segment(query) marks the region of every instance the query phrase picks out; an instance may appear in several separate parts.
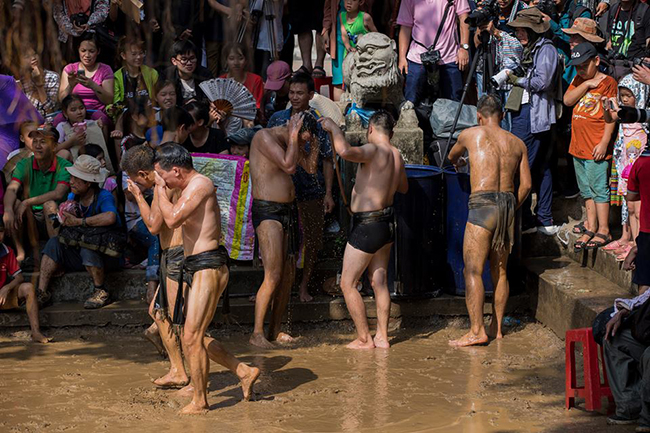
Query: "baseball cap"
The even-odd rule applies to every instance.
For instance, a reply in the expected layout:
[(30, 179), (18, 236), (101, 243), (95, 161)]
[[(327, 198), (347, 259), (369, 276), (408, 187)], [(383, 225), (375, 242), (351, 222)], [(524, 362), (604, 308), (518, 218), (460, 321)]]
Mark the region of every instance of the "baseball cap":
[(286, 62), (282, 61), (275, 61), (269, 65), (267, 69), (267, 80), (265, 84), (265, 90), (276, 91), (280, 90), (284, 84), (287, 79), (291, 77), (291, 68)]
[(598, 56), (598, 53), (594, 45), (589, 42), (584, 42), (577, 45), (571, 52), (571, 59), (567, 66), (576, 66), (582, 64), (592, 58)]
[(36, 135), (42, 135), (46, 137), (50, 137), (55, 139), (58, 142), (60, 135), (56, 128), (49, 124), (42, 124), (35, 130), (30, 132), (29, 135), (30, 138)]

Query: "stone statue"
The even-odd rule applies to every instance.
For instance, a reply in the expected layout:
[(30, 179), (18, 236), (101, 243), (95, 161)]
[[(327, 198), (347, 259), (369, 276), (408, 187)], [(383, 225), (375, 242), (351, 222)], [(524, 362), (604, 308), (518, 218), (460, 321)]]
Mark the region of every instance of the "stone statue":
[[(412, 103), (404, 99), (403, 92), (403, 80), (398, 68), (398, 56), (395, 41), (382, 33), (372, 32), (359, 37), (357, 42), (356, 51), (348, 53), (343, 63), (343, 80), (347, 91), (341, 96), (340, 104), (342, 111), (349, 103), (354, 103), (361, 108), (369, 106), (391, 105), (400, 113), (397, 120), (395, 137), (398, 142), (404, 142), (404, 147), (397, 146), (408, 163), (422, 163), (423, 153), (423, 138)], [(345, 117), (347, 130), (346, 136), (351, 143), (357, 142), (362, 143), (365, 139), (365, 130), (357, 113), (352, 112)], [(399, 139), (404, 136), (404, 140)]]

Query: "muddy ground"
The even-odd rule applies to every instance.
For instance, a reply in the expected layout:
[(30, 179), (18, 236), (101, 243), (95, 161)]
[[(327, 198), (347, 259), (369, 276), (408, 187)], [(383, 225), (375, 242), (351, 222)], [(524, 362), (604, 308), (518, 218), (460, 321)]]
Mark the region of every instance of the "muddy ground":
[(248, 329), (233, 327), (212, 332), (231, 352), (264, 370), (255, 390), (255, 401), (244, 402), (235, 377), (222, 367), (212, 363), (209, 379), (209, 401), (212, 410), (206, 416), (180, 417), (176, 413), (187, 401), (174, 398), (174, 391), (155, 389), (149, 381), (165, 373), (168, 365), (140, 335), (141, 329), (89, 329), (79, 328), (50, 331), (57, 341), (48, 345), (28, 343), (26, 331), (0, 334), (0, 432), (78, 431), (83, 432), (308, 432), (611, 432), (632, 432), (635, 427), (607, 427), (605, 413), (592, 414), (580, 409), (564, 410), (564, 344), (549, 330), (531, 321), (512, 328), (504, 340), (492, 342), (488, 347), (456, 349), (447, 346), (447, 340), (463, 335), (464, 320), (432, 320), (405, 325), (391, 333), (392, 349), (360, 352), (345, 349), (343, 344), (351, 339), (351, 323), (332, 323), (303, 326), (293, 331), (302, 337), (294, 346), (270, 351), (254, 350), (246, 343)]

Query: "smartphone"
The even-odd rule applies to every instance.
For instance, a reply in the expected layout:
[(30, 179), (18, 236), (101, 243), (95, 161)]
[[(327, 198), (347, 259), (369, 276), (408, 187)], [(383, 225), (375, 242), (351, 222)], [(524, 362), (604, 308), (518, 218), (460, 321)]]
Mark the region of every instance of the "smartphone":
[(80, 76), (85, 76), (85, 70), (80, 68), (79, 68), (77, 72), (77, 75)]
[(613, 109), (613, 105), (611, 100), (607, 99), (606, 99), (602, 101), (603, 107), (603, 108), (607, 110), (611, 110)]

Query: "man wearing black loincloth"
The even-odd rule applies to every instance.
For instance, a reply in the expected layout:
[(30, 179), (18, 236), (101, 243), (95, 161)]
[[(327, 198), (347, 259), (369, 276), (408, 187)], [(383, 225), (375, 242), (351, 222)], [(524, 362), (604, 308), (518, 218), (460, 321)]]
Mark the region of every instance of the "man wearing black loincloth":
[[(509, 292), (506, 270), (507, 262), (514, 240), (514, 218), (516, 209), (523, 203), (531, 189), (531, 177), (525, 145), (520, 139), (500, 127), (503, 113), (499, 99), (493, 95), (486, 95), (480, 99), (477, 108), (478, 126), (463, 131), (449, 155), (449, 160), (457, 167), (466, 163), (463, 155), (467, 151), (469, 155), (471, 191), (469, 202), (469, 213), (465, 231), (463, 250), (466, 291), (466, 301), (471, 323), (470, 331), (458, 340), (448, 341), (451, 346), (460, 347), (488, 343), (488, 337), (502, 338), (501, 327)], [(482, 274), (488, 257), (495, 288), (492, 321), (487, 333), (483, 322), (484, 290)], [(515, 196), (515, 176), (519, 173), (519, 188)]]
[[(391, 115), (383, 111), (379, 111), (370, 118), (367, 136), (367, 144), (354, 148), (347, 142), (343, 133), (333, 120), (328, 118), (321, 119), (321, 127), (332, 134), (332, 143), (336, 151), (343, 159), (359, 164), (356, 174), (356, 181), (352, 192), (351, 209), (353, 213), (353, 223), (344, 255), (341, 286), (349, 312), (356, 326), (357, 338), (346, 347), (353, 349), (389, 348), (388, 325), (391, 302), (387, 284), (387, 270), (390, 252), (394, 239), (394, 226), (393, 203), (395, 192), (406, 193), (409, 188), (403, 160), (398, 150), (390, 144), (395, 123)], [(357, 289), (357, 283), (366, 268), (374, 291), (377, 305), (377, 331), (374, 340), (370, 334), (363, 300)]]
[[(221, 231), (220, 214), (215, 188), (210, 179), (194, 170), (191, 154), (177, 143), (167, 143), (157, 149), (154, 161), (156, 191), (158, 195), (158, 206), (166, 224), (170, 229), (183, 228), (183, 245), (185, 257), (180, 281), (188, 287), (178, 295), (174, 312), (174, 324), (183, 324), (182, 346), (190, 369), (191, 383), (180, 394), (192, 394), (192, 401), (181, 410), (181, 414), (199, 414), (208, 411), (207, 394), (207, 381), (209, 369), (209, 357), (229, 369), (238, 376), (241, 382), (245, 401), (250, 398), (253, 385), (260, 373), (259, 369), (250, 367), (236, 359), (215, 340), (205, 336), (206, 329), (212, 320), (220, 297), (227, 285), (229, 276), (227, 251), (219, 243)], [(180, 189), (180, 195), (174, 204), (170, 199), (169, 189)]]
[[(309, 174), (314, 174), (317, 169), (319, 146), (312, 146), (308, 155), (305, 150), (305, 145), (316, 137), (316, 119), (309, 113), (303, 112), (292, 116), (288, 125), (265, 129), (256, 134), (251, 145), (250, 156), (250, 169), (253, 192), (253, 221), (264, 266), (264, 280), (256, 296), (254, 332), (250, 339), (251, 344), (264, 348), (274, 348), (272, 341), (287, 342), (292, 341), (292, 337), (280, 331), (281, 320), (289, 301), (291, 287), (294, 281), (295, 257), (298, 248), (296, 231), (297, 226), (294, 184), (290, 175), (295, 173), (297, 165), (302, 166)], [(272, 308), (268, 335), (264, 336), (264, 319), (270, 303)]]

